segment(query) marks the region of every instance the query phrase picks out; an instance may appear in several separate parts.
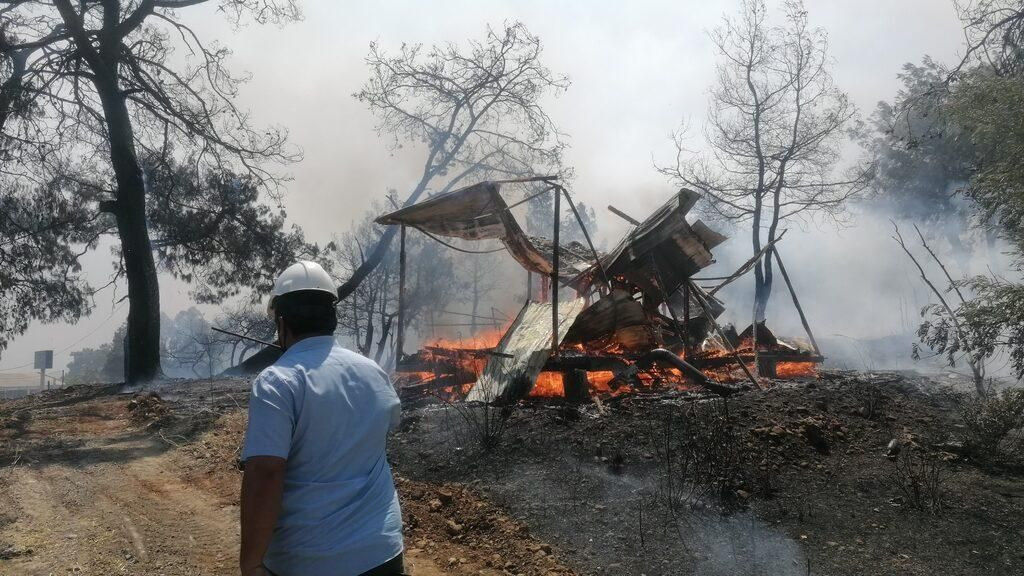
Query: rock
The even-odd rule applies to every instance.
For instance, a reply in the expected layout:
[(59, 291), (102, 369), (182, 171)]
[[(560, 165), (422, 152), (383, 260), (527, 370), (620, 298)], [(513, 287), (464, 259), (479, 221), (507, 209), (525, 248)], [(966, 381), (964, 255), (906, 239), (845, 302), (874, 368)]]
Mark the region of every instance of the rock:
[(955, 454), (962, 454), (965, 450), (965, 444), (961, 441), (952, 439), (940, 443), (934, 444), (933, 447), (938, 450)]
[(803, 436), (812, 447), (821, 454), (830, 454), (830, 444), (827, 435), (818, 423), (812, 420), (808, 419), (802, 422), (803, 432)]
[(464, 529), (463, 525), (449, 519), (446, 523), (446, 529), (449, 534), (450, 535), (454, 536), (462, 533)]
[(443, 505), (440, 499), (435, 498), (430, 501), (428, 505), (431, 511), (437, 511), (441, 509)]
[(890, 440), (887, 446), (885, 456), (891, 460), (896, 460), (901, 450), (901, 443), (896, 439), (894, 438)]

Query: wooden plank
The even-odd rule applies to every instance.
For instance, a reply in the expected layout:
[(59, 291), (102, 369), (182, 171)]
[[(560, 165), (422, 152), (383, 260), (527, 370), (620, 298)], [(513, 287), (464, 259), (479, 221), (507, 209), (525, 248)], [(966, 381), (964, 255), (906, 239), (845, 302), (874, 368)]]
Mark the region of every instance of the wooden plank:
[(564, 340), (571, 343), (584, 343), (606, 339), (620, 343), (628, 349), (640, 348), (646, 351), (656, 344), (650, 324), (641, 304), (632, 299), (631, 295), (623, 290), (617, 289), (599, 299), (580, 313)]
[(607, 205), (607, 209), (614, 214), (620, 217), (629, 223), (635, 226), (638, 226), (642, 223), (624, 212), (611, 205)]

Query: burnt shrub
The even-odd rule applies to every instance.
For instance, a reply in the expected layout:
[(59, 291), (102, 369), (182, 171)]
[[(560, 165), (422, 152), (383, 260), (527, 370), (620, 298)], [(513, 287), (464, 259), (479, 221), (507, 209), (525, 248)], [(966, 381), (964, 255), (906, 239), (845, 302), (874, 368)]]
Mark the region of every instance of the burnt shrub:
[(895, 458), (892, 470), (887, 478), (887, 482), (897, 493), (903, 504), (911, 509), (938, 514), (945, 506), (948, 493), (947, 486), (952, 473), (947, 463), (938, 457), (909, 450), (905, 450)]
[(1009, 389), (1002, 392), (965, 400), (961, 407), (961, 416), (965, 429), (964, 445), (970, 455), (983, 461), (989, 460), (999, 453), (1001, 449), (1015, 447), (1018, 439), (1014, 433), (1024, 426), (1024, 389)]
[(666, 413), (654, 448), (663, 467), (660, 491), (671, 511), (689, 507), (720, 506), (726, 511), (743, 505), (743, 488), (749, 484), (746, 472), (752, 459), (733, 418), (729, 415), (727, 401), (719, 399), (686, 405)]

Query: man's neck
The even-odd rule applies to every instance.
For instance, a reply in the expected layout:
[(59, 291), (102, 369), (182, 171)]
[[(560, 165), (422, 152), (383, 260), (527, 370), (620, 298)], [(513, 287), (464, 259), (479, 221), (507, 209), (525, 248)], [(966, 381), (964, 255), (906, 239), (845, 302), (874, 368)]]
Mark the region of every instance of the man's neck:
[(311, 333), (298, 336), (290, 336), (285, 340), (284, 345), (285, 349), (288, 349), (300, 342), (307, 339), (312, 338), (324, 336), (333, 336), (333, 334), (327, 333)]

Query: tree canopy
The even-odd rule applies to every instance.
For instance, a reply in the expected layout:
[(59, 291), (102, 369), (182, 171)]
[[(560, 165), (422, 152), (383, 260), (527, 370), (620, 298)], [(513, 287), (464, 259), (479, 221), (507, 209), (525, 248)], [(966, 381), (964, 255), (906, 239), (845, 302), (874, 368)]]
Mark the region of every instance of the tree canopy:
[[(33, 320), (73, 320), (89, 311), (92, 289), (84, 281), (77, 262), (82, 253), (95, 247), (100, 234), (117, 235), (114, 281), (128, 282), (129, 380), (146, 379), (159, 373), (160, 343), (159, 269), (193, 283), (198, 299), (215, 302), (238, 292), (241, 285), (266, 289), (269, 273), (309, 249), (298, 230), (286, 230), (283, 215), (275, 207), (283, 175), (275, 168), (300, 157), (280, 128), (256, 128), (235, 101), (243, 78), (229, 71), (230, 50), (206, 43), (178, 17), (180, 11), (203, 4), (215, 5), (230, 21), (283, 22), (299, 17), (293, 0), (101, 0), (90, 2), (63, 0), (0, 0), (0, 196), (11, 217), (0, 219), (0, 237), (10, 241), (9, 253), (38, 255), (23, 271), (0, 273), (0, 347)], [(57, 217), (31, 216), (40, 205), (57, 207)]]
[[(703, 210), (707, 215), (750, 226), (753, 255), (778, 237), (780, 223), (793, 218), (815, 214), (842, 215), (848, 200), (866, 187), (870, 170), (860, 165), (847, 173), (839, 170), (842, 143), (857, 113), (846, 94), (836, 86), (830, 71), (827, 35), (823, 29), (811, 26), (802, 1), (785, 1), (780, 25), (772, 25), (764, 0), (744, 0), (737, 15), (726, 18), (710, 35), (717, 53), (716, 80), (711, 89), (707, 123), (704, 132), (708, 145), (706, 154), (689, 150), (684, 130), (676, 134), (676, 162), (659, 168), (670, 180), (701, 193)], [(763, 323), (773, 284), (773, 265), (770, 255), (755, 264), (754, 320)]]

